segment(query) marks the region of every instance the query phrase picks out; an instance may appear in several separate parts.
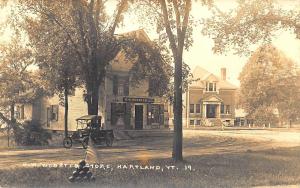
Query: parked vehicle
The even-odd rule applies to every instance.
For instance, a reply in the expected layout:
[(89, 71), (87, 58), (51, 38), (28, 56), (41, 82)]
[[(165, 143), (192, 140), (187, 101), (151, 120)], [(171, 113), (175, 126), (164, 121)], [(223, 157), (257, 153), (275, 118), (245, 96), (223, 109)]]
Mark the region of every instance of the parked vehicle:
[(111, 147), (113, 143), (114, 137), (113, 130), (104, 130), (101, 126), (101, 116), (93, 115), (86, 115), (76, 119), (77, 124), (76, 129), (77, 130), (63, 140), (63, 144), (65, 148), (71, 148), (74, 142), (78, 142), (82, 144), (83, 148), (87, 148), (90, 137), (95, 145), (101, 145), (106, 144), (106, 146)]

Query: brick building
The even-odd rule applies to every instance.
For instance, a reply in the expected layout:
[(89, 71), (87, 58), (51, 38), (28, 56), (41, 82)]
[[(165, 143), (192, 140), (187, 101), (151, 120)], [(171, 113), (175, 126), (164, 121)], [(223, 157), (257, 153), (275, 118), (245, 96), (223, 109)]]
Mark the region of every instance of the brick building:
[(183, 112), (184, 122), (187, 127), (192, 126), (217, 126), (224, 122), (232, 124), (234, 123), (235, 113), (235, 94), (237, 87), (233, 85), (226, 80), (226, 68), (221, 68), (221, 76), (219, 77), (211, 73), (200, 67), (196, 67), (193, 72), (193, 76), (197, 80), (190, 84), (188, 90), (185, 94), (184, 99), (184, 108)]

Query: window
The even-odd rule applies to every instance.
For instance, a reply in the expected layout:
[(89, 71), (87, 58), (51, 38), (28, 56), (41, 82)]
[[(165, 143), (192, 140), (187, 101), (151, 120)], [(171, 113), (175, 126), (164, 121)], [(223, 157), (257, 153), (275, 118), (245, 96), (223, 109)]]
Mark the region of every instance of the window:
[(58, 110), (59, 106), (57, 105), (53, 105), (51, 106), (52, 108), (52, 115), (51, 120), (54, 121), (58, 121), (58, 113), (59, 111)]
[(117, 95), (122, 96), (124, 95), (124, 84), (125, 83), (121, 82), (118, 84), (118, 88)]
[(196, 104), (196, 113), (200, 113), (200, 111), (201, 107), (200, 104)]
[(209, 91), (213, 91), (214, 89), (214, 88), (213, 85), (214, 87), (213, 83), (209, 83)]
[(194, 122), (194, 120), (190, 120), (190, 125), (194, 125), (195, 120)]
[(196, 125), (200, 125), (201, 124), (199, 119), (197, 120), (196, 121)]
[(162, 125), (163, 123), (164, 125), (164, 105), (162, 104), (149, 104), (147, 105), (148, 111), (148, 121), (147, 119), (148, 123), (146, 124), (150, 125), (154, 123), (157, 123)]
[(216, 91), (216, 83), (210, 82), (206, 82), (206, 91)]
[(221, 114), (224, 114), (225, 111), (225, 107), (223, 103), (221, 103)]
[(24, 105), (19, 105), (21, 106), (17, 106), (16, 109), (15, 115), (16, 119), (24, 119)]
[(195, 112), (194, 109), (194, 104), (190, 104), (190, 113), (194, 113)]
[(230, 114), (230, 105), (226, 105), (226, 114)]
[(160, 78), (149, 78), (149, 85), (148, 92), (150, 97), (157, 96), (162, 96), (163, 94), (163, 90), (159, 89), (158, 88), (158, 84), (159, 84), (162, 82), (158, 79)]
[(118, 120), (122, 122), (118, 122), (120, 123), (123, 123), (124, 122), (125, 112), (125, 107), (126, 109), (125, 103), (111, 103), (111, 125), (113, 125), (113, 126), (117, 124)]
[(127, 76), (123, 76), (123, 77), (115, 75), (114, 74), (113, 81), (113, 93), (114, 95), (118, 95), (120, 96), (127, 95), (125, 96), (129, 95), (129, 77)]
[(50, 124), (50, 121), (58, 121), (59, 107), (58, 105), (52, 105), (49, 107), (47, 107), (47, 125), (49, 128)]
[(75, 96), (75, 89), (73, 89), (69, 91), (69, 95), (71, 96)]

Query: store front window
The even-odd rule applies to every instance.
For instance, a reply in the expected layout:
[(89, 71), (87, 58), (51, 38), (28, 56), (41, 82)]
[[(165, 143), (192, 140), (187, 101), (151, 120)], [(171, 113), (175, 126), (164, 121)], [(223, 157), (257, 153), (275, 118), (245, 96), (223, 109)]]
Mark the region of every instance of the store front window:
[(154, 124), (158, 124), (163, 125), (164, 123), (164, 105), (160, 104), (148, 104), (147, 107), (148, 105), (148, 110), (147, 115), (148, 113), (148, 120), (147, 118), (148, 125)]

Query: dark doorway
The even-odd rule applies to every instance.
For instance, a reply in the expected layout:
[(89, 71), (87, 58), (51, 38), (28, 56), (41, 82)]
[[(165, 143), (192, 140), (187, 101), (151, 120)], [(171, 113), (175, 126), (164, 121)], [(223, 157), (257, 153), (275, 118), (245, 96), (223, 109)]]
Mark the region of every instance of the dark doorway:
[(143, 129), (143, 105), (135, 105), (135, 128), (136, 130), (140, 130)]
[(206, 110), (206, 114), (207, 118), (216, 118), (216, 105), (212, 104), (207, 104), (206, 107), (207, 105)]

